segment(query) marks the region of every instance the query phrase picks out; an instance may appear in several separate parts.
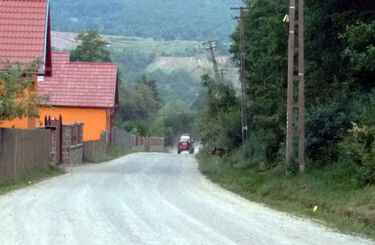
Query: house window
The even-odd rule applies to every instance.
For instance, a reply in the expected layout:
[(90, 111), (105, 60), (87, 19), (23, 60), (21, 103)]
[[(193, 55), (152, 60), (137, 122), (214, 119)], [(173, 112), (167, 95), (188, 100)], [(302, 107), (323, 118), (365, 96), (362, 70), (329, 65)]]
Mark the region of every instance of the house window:
[(37, 79), (38, 82), (44, 82), (45, 81), (44, 76), (38, 76)]

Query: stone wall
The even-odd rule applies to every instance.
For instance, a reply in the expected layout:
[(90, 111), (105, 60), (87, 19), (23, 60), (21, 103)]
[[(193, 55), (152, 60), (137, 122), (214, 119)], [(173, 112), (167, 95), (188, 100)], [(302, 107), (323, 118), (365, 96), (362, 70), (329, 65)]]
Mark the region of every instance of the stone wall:
[(133, 142), (132, 151), (139, 152), (145, 152), (146, 150), (145, 145), (146, 139), (145, 137), (137, 136), (133, 136)]
[(46, 116), (45, 121), (45, 128), (50, 130), (50, 163), (53, 164), (60, 164), (62, 161), (62, 151), (61, 153), (62, 136), (61, 132), (62, 126), (62, 118), (57, 119), (49, 117), (48, 119)]
[(83, 159), (83, 123), (72, 123), (70, 124), (63, 124), (62, 129), (62, 164), (81, 164)]

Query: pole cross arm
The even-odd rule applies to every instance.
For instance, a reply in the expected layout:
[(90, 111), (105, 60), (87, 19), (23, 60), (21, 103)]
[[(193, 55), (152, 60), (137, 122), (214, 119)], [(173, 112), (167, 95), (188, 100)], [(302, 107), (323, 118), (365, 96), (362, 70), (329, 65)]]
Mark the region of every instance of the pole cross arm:
[(232, 7), (229, 9), (234, 10), (247, 10), (251, 8), (246, 7)]

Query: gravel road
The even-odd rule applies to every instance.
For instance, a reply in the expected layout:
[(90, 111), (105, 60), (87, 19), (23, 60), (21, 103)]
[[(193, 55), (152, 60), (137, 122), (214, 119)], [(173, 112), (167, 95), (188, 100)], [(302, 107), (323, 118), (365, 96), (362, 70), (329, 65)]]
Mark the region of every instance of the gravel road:
[(151, 244), (244, 244), (248, 245), (299, 244), (322, 244), (337, 245), (374, 244), (374, 242), (357, 237), (340, 234), (306, 220), (288, 215), (248, 201), (213, 184), (199, 173), (195, 159), (187, 154), (147, 154), (142, 153), (130, 155), (108, 163), (70, 168), (69, 173), (0, 197), (0, 244), (8, 245), (23, 244), (29, 245), (36, 244)]

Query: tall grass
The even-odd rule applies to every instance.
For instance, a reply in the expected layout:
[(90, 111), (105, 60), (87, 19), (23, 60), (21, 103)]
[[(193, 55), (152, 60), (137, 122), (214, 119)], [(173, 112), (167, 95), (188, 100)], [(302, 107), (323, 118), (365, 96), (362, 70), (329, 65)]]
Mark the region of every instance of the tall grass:
[(98, 153), (84, 159), (85, 162), (93, 163), (97, 163), (106, 162), (120, 157), (130, 153), (132, 151), (118, 147), (110, 146), (108, 147), (107, 147), (105, 152)]
[(22, 188), (32, 184), (37, 183), (48, 178), (54, 177), (64, 173), (64, 170), (59, 167), (50, 165), (52, 166), (50, 166), (45, 168), (39, 171), (36, 171), (25, 174), (17, 178), (9, 180), (4, 181), (0, 181), (0, 195), (2, 195), (14, 190)]
[[(310, 167), (305, 175), (301, 176), (290, 175), (286, 176), (284, 167), (281, 164), (274, 168), (268, 171), (261, 171), (254, 167), (249, 167), (246, 160), (238, 154), (231, 157), (225, 157), (221, 158), (212, 156), (202, 151), (198, 156), (199, 163), (201, 172), (213, 181), (230, 190), (241, 195), (250, 200), (264, 203), (272, 207), (277, 209), (312, 218), (329, 226), (348, 233), (356, 233), (375, 238), (375, 186), (367, 186), (365, 187), (358, 182), (357, 173), (353, 166), (344, 162), (340, 162), (323, 168), (318, 168), (310, 165)], [(318, 210), (313, 210), (316, 205)]]

